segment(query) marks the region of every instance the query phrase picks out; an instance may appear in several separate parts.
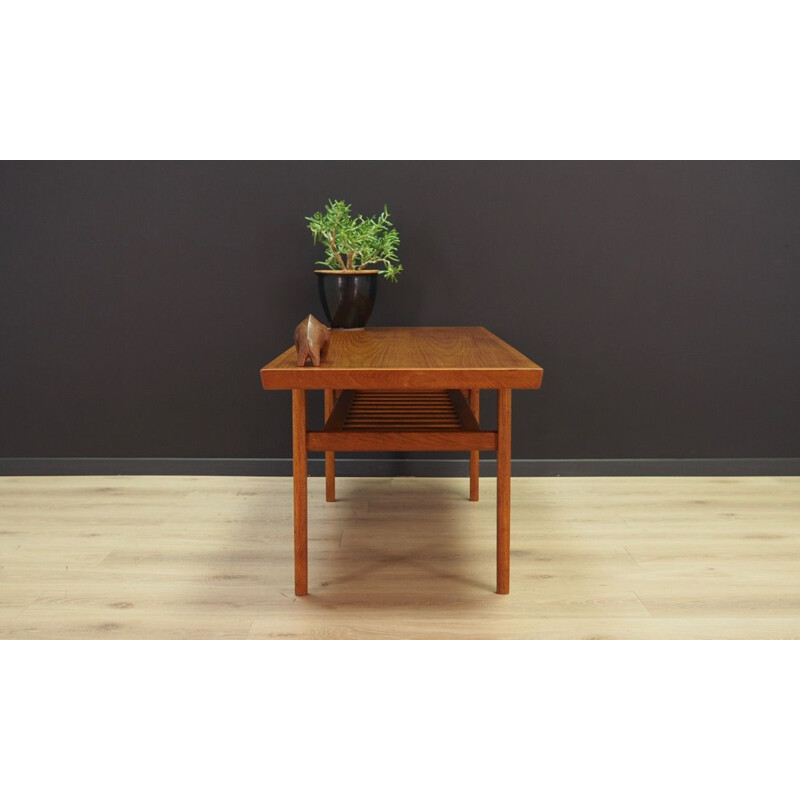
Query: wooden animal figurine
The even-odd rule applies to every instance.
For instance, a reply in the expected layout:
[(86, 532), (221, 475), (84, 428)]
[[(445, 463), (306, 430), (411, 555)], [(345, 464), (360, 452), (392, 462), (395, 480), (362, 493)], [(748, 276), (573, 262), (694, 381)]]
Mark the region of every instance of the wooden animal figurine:
[(297, 352), (297, 366), (305, 366), (306, 362), (310, 357), (313, 366), (319, 366), (322, 357), (327, 349), (331, 333), (330, 329), (324, 325), (311, 314), (296, 327), (294, 339)]

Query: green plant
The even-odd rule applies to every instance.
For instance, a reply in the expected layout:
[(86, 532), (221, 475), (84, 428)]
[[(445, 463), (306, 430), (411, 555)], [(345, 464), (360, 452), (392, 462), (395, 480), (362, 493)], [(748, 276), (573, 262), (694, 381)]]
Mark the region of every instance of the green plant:
[(383, 264), (379, 274), (396, 283), (403, 266), (397, 261), (396, 251), (400, 241), (398, 233), (389, 220), (389, 212), (385, 205), (382, 214), (374, 217), (351, 216), (351, 206), (342, 201), (329, 201), (324, 212), (317, 212), (307, 219), (315, 244), (321, 241), (325, 248), (326, 258), (316, 263), (332, 270), (361, 270), (372, 264)]

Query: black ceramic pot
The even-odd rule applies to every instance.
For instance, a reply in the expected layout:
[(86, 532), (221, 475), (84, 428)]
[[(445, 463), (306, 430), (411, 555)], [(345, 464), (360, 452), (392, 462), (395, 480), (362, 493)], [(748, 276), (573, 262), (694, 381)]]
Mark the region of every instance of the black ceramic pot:
[(331, 328), (357, 329), (365, 327), (374, 305), (377, 289), (378, 270), (351, 270), (347, 271), (317, 270), (319, 293), (323, 309)]

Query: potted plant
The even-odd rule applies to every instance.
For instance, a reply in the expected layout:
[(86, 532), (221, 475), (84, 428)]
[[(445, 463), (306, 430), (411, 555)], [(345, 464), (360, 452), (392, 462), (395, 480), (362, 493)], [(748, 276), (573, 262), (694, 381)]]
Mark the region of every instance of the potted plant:
[(381, 214), (373, 217), (351, 216), (351, 206), (342, 201), (329, 201), (324, 211), (307, 218), (315, 244), (321, 241), (325, 250), (325, 260), (315, 262), (325, 268), (317, 270), (320, 297), (324, 311), (331, 328), (358, 329), (365, 327), (373, 307), (377, 290), (377, 276), (381, 275), (395, 283), (403, 267), (397, 260), (396, 250), (399, 244), (399, 235), (390, 219), (386, 206)]

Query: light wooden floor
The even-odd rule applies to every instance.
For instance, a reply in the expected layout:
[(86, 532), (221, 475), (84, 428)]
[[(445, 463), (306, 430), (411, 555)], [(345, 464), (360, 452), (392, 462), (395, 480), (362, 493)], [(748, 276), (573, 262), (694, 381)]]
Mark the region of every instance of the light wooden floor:
[(800, 477), (724, 478), (519, 478), (512, 481), (512, 559), (510, 596), (494, 594), (494, 480), (482, 478), (480, 503), (468, 502), (468, 479), (338, 479), (338, 502), (325, 504), (323, 479), (309, 479), (309, 597), (293, 596), (291, 478), (121, 476), (117, 477), (0, 477), (0, 639), (140, 638), (624, 638), (800, 638)]

